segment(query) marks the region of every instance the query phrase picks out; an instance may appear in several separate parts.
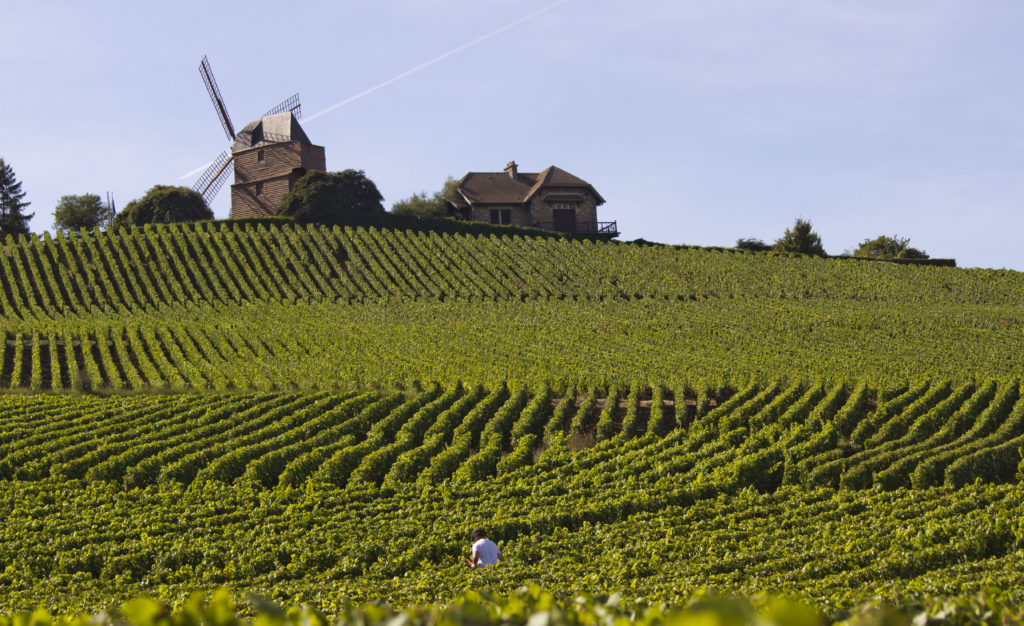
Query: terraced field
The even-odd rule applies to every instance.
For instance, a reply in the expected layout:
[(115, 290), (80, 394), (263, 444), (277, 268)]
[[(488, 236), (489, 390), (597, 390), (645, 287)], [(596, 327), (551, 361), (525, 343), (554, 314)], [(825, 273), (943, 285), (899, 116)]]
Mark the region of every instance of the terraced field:
[[(1, 610), (95, 610), (143, 593), (173, 601), (220, 586), (338, 611), (349, 601), (444, 602), (473, 587), (509, 593), (524, 583), (539, 583), (560, 598), (615, 592), (679, 605), (704, 586), (722, 592), (795, 594), (825, 611), (843, 610), (875, 597), (971, 594), (1002, 585), (1004, 607), (1022, 601), (1024, 397), (1024, 279), (1016, 272), (924, 267), (627, 244), (285, 226), (205, 224), (7, 241), (0, 257), (0, 319), (6, 339), (0, 364), (0, 414)], [(508, 562), (489, 571), (469, 572), (463, 565), (469, 529), (483, 525), (502, 546)]]

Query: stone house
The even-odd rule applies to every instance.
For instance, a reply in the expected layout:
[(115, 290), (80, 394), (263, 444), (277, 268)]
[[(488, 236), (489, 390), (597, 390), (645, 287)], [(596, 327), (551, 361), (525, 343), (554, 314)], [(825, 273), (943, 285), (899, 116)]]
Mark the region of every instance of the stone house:
[(539, 173), (519, 173), (517, 164), (512, 160), (502, 172), (469, 172), (458, 183), (459, 198), (447, 201), (448, 215), (462, 219), (500, 224), (539, 228), (581, 235), (611, 237), (618, 235), (616, 222), (598, 222), (597, 208), (606, 202), (593, 186), (587, 182), (555, 166), (551, 166)]

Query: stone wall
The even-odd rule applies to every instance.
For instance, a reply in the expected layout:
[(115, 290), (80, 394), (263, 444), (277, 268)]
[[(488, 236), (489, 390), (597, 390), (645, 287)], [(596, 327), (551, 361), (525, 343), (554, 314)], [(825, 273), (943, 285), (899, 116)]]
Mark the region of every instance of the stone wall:
[(576, 222), (597, 222), (597, 207), (596, 200), (588, 189), (544, 187), (533, 198), (531, 202), (531, 209), (534, 222), (554, 222), (553, 212), (554, 206), (562, 202), (547, 202), (543, 199), (549, 194), (576, 194), (584, 196), (581, 202), (564, 202), (573, 206), (576, 210)]
[(535, 221), (532, 217), (528, 209), (521, 204), (500, 205), (490, 204), (485, 205), (476, 205), (472, 207), (471, 220), (492, 223), (491, 216), (491, 210), (501, 210), (506, 209), (510, 211), (511, 225), (520, 226), (530, 226)]

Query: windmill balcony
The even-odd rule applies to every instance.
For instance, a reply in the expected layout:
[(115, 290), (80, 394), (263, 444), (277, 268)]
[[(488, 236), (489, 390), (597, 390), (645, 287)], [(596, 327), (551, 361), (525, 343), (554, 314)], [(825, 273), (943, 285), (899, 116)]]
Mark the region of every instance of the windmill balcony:
[(589, 236), (614, 237), (619, 235), (616, 221), (604, 222), (560, 221), (556, 222), (535, 222), (532, 227), (562, 232), (570, 235)]

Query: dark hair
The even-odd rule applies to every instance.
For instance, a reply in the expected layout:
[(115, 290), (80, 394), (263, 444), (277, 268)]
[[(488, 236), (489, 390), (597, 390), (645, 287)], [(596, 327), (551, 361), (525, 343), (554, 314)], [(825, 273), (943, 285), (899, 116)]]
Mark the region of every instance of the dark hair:
[(485, 532), (481, 529), (477, 529), (472, 531), (471, 536), (471, 541), (479, 538), (486, 538)]

